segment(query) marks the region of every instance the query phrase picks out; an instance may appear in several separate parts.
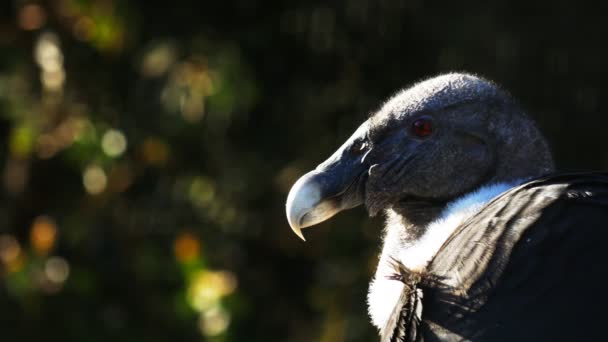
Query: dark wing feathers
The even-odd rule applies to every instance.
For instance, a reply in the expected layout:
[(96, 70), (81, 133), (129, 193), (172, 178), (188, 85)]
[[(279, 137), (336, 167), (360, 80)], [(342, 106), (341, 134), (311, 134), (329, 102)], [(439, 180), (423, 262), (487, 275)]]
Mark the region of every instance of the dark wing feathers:
[(412, 342), (421, 341), (422, 337), (418, 331), (422, 318), (422, 290), (415, 288), (408, 288), (403, 291), (399, 300), (399, 304), (395, 307), (393, 312), (389, 321), (389, 327), (382, 332), (381, 342)]
[(388, 280), (399, 281), (404, 284), (404, 288), (399, 298), (398, 303), (391, 313), (387, 325), (381, 332), (381, 342), (410, 342), (421, 341), (421, 337), (418, 333), (418, 327), (420, 326), (422, 313), (422, 292), (418, 285), (421, 279), (421, 275), (417, 272), (413, 272), (399, 261), (391, 258), (390, 263), (394, 271), (393, 275), (388, 276)]
[(528, 182), (509, 191), (487, 204), (485, 208), (460, 227), (439, 251), (419, 285), (424, 293), (424, 311), (418, 332), (425, 340), (528, 341), (590, 340), (605, 339), (608, 326), (599, 323), (608, 317), (608, 297), (605, 292), (608, 284), (608, 174), (588, 173), (552, 175)]

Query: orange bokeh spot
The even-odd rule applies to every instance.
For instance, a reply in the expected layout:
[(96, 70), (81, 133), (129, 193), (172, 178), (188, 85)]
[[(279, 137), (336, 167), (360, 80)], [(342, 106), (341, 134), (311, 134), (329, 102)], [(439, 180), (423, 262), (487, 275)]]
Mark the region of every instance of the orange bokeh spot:
[(35, 30), (41, 28), (46, 22), (46, 14), (44, 10), (41, 6), (34, 4), (29, 4), (22, 7), (19, 11), (18, 17), (19, 25), (22, 29), (27, 30)]
[(141, 156), (144, 161), (148, 164), (159, 166), (165, 164), (169, 156), (169, 148), (164, 142), (159, 139), (155, 138), (148, 138), (144, 140), (141, 146)]
[(53, 219), (47, 216), (38, 216), (34, 221), (31, 228), (30, 237), (30, 241), (35, 252), (41, 255), (47, 255), (51, 250), (54, 246), (56, 241), (57, 235), (57, 226)]
[(197, 238), (191, 233), (185, 232), (178, 235), (174, 242), (174, 250), (176, 259), (180, 262), (190, 262), (195, 260), (200, 254), (200, 244)]
[(23, 266), (25, 261), (24, 259), (25, 257), (18, 242), (13, 235), (4, 234), (0, 236), (0, 260), (8, 273), (18, 272)]

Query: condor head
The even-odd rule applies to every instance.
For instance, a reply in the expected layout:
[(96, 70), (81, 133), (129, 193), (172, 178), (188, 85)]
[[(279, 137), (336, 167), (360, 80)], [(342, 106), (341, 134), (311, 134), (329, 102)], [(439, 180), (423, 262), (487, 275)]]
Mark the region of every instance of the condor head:
[(487, 80), (468, 74), (447, 74), (424, 81), (400, 92), (386, 102), (376, 113), (363, 123), (337, 151), (315, 169), (302, 176), (293, 186), (287, 198), (286, 213), (291, 229), (304, 240), (301, 229), (317, 224), (330, 218), (338, 212), (364, 204), (371, 216), (383, 210), (392, 210), (418, 227), (432, 220), (446, 203), (487, 183), (504, 182), (537, 176), (551, 171), (553, 167), (551, 155), (544, 139), (536, 127), (509, 95)]

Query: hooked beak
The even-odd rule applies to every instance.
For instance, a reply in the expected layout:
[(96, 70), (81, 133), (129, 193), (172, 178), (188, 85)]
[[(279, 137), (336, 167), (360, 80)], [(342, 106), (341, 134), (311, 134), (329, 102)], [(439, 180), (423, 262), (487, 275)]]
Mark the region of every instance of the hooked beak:
[[(363, 203), (365, 192), (365, 183), (367, 179), (367, 163), (364, 158), (371, 149), (367, 148), (367, 153), (362, 153), (365, 145), (361, 146), (357, 143), (367, 130), (367, 121), (329, 158), (315, 169), (304, 175), (294, 184), (289, 193), (286, 204), (286, 215), (291, 228), (296, 235), (305, 241), (301, 230), (324, 221), (341, 211), (355, 207)], [(358, 148), (358, 153), (352, 153), (354, 147)]]
[(289, 193), (286, 204), (286, 213), (288, 221), (294, 233), (303, 240), (306, 241), (301, 230), (324, 221), (341, 211), (355, 207), (363, 203), (367, 171), (359, 161), (355, 168), (351, 163), (338, 162), (327, 167), (325, 163), (316, 169), (302, 176), (293, 186)]
[(329, 219), (341, 210), (336, 196), (328, 198), (326, 189), (324, 189), (323, 174), (315, 171), (312, 171), (299, 179), (292, 188), (289, 193), (286, 204), (286, 213), (289, 224), (295, 234), (305, 241), (301, 229), (311, 226)]

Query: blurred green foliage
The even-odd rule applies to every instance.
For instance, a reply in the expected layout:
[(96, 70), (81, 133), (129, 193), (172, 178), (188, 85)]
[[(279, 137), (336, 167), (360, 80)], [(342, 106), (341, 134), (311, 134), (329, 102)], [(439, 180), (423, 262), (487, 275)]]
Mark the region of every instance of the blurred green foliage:
[(608, 166), (603, 94), (608, 53), (602, 41), (608, 31), (587, 5), (562, 2), (480, 2), (433, 5), (418, 1), (258, 2), (241, 0), (201, 1), (54, 0), (45, 1), (11, 0), (0, 4), (0, 331), (0, 339), (8, 341), (198, 341), (374, 341), (376, 333), (367, 320), (365, 300), (367, 285), (376, 264), (382, 221), (366, 219), (362, 209), (342, 215), (308, 232), (309, 242), (305, 246), (290, 231), (283, 214), (285, 197), (294, 180), (328, 156), (381, 101), (403, 86), (439, 72), (462, 70), (479, 73), (499, 82), (521, 99), (553, 143), (559, 164), (566, 169), (599, 169)]

